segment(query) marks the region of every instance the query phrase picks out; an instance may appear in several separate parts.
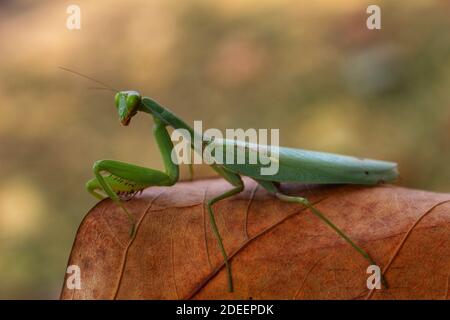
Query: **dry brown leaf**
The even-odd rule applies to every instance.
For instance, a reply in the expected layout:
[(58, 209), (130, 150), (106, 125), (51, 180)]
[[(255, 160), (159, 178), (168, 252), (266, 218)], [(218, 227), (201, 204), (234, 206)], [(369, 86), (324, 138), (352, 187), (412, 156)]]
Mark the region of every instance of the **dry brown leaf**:
[(288, 185), (282, 187), (287, 193), (306, 196), (337, 225), (366, 250), (383, 269), (390, 288), (370, 291), (366, 287), (368, 263), (333, 231), (309, 211), (294, 203), (283, 203), (246, 177), (244, 192), (214, 205), (219, 227), (231, 260), (235, 289), (235, 293), (229, 293), (222, 257), (210, 227), (203, 201), (230, 189), (230, 185), (222, 179), (181, 182), (171, 187), (149, 188), (140, 196), (125, 204), (138, 218), (137, 232), (133, 239), (129, 238), (130, 224), (122, 211), (109, 200), (102, 201), (91, 210), (79, 227), (68, 265), (79, 265), (81, 272), (81, 290), (71, 290), (64, 286), (61, 299), (341, 299), (449, 299), (450, 249), (450, 194), (434, 193), (386, 185), (376, 187)]

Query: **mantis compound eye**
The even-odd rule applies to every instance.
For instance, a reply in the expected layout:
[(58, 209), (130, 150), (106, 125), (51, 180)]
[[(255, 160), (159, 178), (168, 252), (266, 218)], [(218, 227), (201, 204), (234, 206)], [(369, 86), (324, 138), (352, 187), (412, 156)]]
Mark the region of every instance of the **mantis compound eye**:
[(129, 111), (134, 110), (139, 106), (141, 100), (141, 96), (137, 92), (133, 91), (128, 94), (126, 99), (127, 105), (127, 107)]

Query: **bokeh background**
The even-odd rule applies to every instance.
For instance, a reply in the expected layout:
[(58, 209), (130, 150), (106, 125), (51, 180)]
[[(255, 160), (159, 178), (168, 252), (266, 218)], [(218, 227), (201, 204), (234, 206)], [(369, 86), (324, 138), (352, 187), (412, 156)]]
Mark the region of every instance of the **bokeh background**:
[[(450, 193), (450, 5), (449, 1), (413, 0), (389, 1), (335, 0), (258, 0), (172, 1), (168, 0), (126, 1), (99, 0), (93, 1), (1, 1), (0, 6), (0, 298), (58, 298), (70, 250), (78, 226), (85, 214), (97, 202), (84, 189), (85, 182), (92, 177), (92, 164), (96, 159), (111, 158), (162, 169), (162, 163), (151, 135), (151, 122), (147, 116), (135, 116), (130, 127), (120, 127), (111, 92), (86, 89), (95, 84), (60, 70), (56, 66), (65, 66), (93, 76), (121, 89), (135, 89), (158, 100), (188, 121), (203, 120), (205, 128), (280, 128), (281, 145), (396, 161), (400, 163), (401, 179), (398, 184), (410, 187)], [(382, 30), (369, 31), (366, 27), (366, 9), (369, 4), (379, 4), (382, 10)], [(66, 29), (67, 7), (72, 3), (81, 7), (81, 30)], [(214, 174), (202, 166), (196, 173), (197, 177)]]

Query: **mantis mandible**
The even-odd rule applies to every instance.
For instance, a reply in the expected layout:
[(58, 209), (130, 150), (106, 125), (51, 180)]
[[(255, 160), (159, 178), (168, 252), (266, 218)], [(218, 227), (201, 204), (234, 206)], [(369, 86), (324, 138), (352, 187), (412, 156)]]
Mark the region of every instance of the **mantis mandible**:
[[(279, 152), (279, 168), (278, 173), (271, 175), (260, 175), (261, 164), (226, 164), (210, 164), (211, 168), (230, 183), (231, 187), (229, 191), (208, 200), (205, 204), (208, 212), (212, 229), (223, 257), (227, 274), (229, 291), (233, 292), (233, 283), (230, 263), (215, 220), (213, 205), (219, 201), (234, 196), (245, 189), (241, 176), (250, 177), (266, 190), (282, 201), (298, 203), (310, 209), (312, 213), (322, 220), (359, 253), (372, 265), (376, 264), (366, 251), (359, 246), (338, 227), (334, 224), (320, 211), (313, 206), (307, 198), (284, 194), (280, 188), (280, 183), (296, 182), (322, 184), (349, 184), (372, 185), (395, 180), (398, 176), (397, 164), (392, 162), (364, 159), (335, 154), (280, 147)], [(131, 234), (135, 232), (135, 222), (134, 217), (124, 205), (124, 201), (131, 199), (136, 193), (152, 186), (173, 186), (179, 179), (179, 166), (172, 161), (171, 154), (174, 146), (167, 128), (184, 129), (189, 134), (192, 141), (201, 134), (195, 131), (180, 118), (168, 109), (152, 99), (141, 95), (136, 91), (119, 91), (110, 87), (99, 81), (69, 69), (60, 68), (67, 71), (72, 72), (101, 84), (103, 89), (115, 91), (115, 105), (122, 125), (128, 126), (132, 118), (139, 113), (149, 114), (153, 122), (153, 136), (157, 143), (166, 170), (162, 171), (113, 160), (101, 160), (94, 162), (93, 171), (95, 178), (87, 182), (86, 187), (89, 193), (100, 199), (107, 197), (120, 206), (127, 215), (132, 225)], [(232, 148), (237, 147), (237, 142), (233, 140), (222, 140), (223, 148), (232, 143)], [(203, 147), (207, 146), (212, 141), (202, 135)], [(253, 152), (250, 148), (247, 152)]]

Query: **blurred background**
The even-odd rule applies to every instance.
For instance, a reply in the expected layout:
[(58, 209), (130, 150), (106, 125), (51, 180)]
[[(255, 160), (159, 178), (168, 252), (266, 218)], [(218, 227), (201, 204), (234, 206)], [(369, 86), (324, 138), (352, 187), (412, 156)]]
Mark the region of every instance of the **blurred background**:
[[(204, 120), (204, 128), (279, 128), (281, 145), (347, 154), (399, 162), (401, 175), (400, 186), (450, 193), (450, 3), (446, 1), (424, 1), (301, 0), (131, 1), (35, 1), (1, 0), (0, 8), (0, 298), (57, 298), (61, 289), (67, 261), (77, 228), (86, 213), (97, 202), (84, 189), (85, 182), (92, 177), (92, 165), (95, 160), (109, 158), (162, 169), (162, 162), (151, 134), (151, 122), (147, 116), (136, 116), (128, 128), (120, 127), (111, 92), (86, 89), (96, 84), (56, 68), (61, 65), (91, 75), (119, 89), (134, 89), (161, 102), (192, 124), (192, 120)], [(366, 26), (368, 4), (378, 4), (382, 11), (382, 30), (368, 30)], [(81, 30), (66, 29), (67, 7), (73, 3), (81, 7)], [(208, 168), (196, 169), (196, 177), (214, 175)]]

